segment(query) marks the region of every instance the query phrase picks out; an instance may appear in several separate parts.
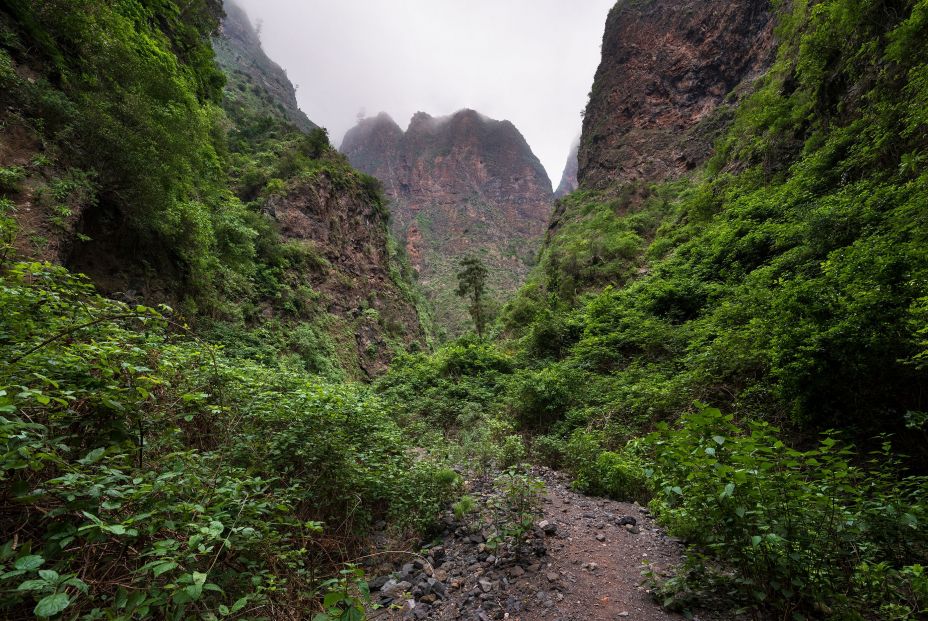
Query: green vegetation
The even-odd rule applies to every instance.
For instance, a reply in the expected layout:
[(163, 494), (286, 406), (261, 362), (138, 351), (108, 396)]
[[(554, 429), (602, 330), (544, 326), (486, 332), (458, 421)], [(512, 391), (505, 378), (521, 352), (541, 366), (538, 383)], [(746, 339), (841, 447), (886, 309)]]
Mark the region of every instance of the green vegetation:
[[(149, 253), (165, 246), (182, 268), (188, 289), (209, 290), (220, 263), (252, 249), (241, 206), (226, 190), (221, 162), (219, 101), (224, 78), (213, 62), (208, 36), (217, 26), (220, 10), (218, 3), (202, 0), (190, 3), (183, 12), (174, 2), (100, 4), (92, 0), (50, 1), (40, 3), (12, 1), (2, 16), (3, 48), (0, 53), (0, 81), (4, 105), (10, 106), (49, 143), (61, 149), (77, 167), (92, 170), (99, 179), (101, 207), (117, 204), (130, 230)], [(25, 79), (14, 67), (23, 65), (40, 72), (40, 79)]]
[(645, 441), (656, 499), (650, 504), (670, 530), (693, 544), (683, 573), (660, 587), (668, 605), (683, 607), (695, 596), (728, 596), (747, 608), (765, 604), (784, 616), (817, 613), (838, 618), (857, 618), (861, 611), (876, 613), (880, 619), (914, 619), (928, 611), (928, 580), (922, 564), (928, 553), (928, 478), (905, 475), (888, 442), (868, 456), (861, 456), (826, 433), (816, 448), (802, 451), (786, 447), (770, 424), (755, 421), (738, 425), (715, 409), (705, 408), (684, 417), (676, 429), (665, 424)]
[[(377, 181), (352, 169), (330, 145), (326, 131), (316, 128), (304, 133), (274, 106), (272, 94), (252, 84), (249, 97), (234, 96), (244, 76), (231, 70), (229, 82), (214, 60), (212, 41), (223, 9), (217, 0), (100, 3), (93, 0), (79, 2), (16, 2), (0, 12), (0, 102), (6, 110), (3, 121), (18, 148), (37, 151), (28, 166), (0, 168), (0, 194), (16, 193), (26, 181), (53, 228), (25, 231), (21, 234), (43, 258), (77, 238), (69, 259), (108, 291), (123, 291), (126, 283), (110, 281), (113, 271), (131, 275), (128, 280), (145, 281), (158, 300), (170, 300), (198, 330), (240, 336), (229, 343), (238, 351), (301, 360), (306, 371), (333, 377), (364, 377), (363, 359), (346, 356), (333, 364), (333, 352), (346, 352), (339, 344), (360, 327), (330, 313), (324, 284), (344, 277), (313, 244), (283, 239), (269, 207), (271, 201), (328, 186), (373, 212), (372, 230), (388, 237), (386, 204)], [(402, 305), (424, 308), (397, 253), (390, 253), (386, 262)], [(413, 341), (393, 316), (377, 326), (389, 348), (369, 355), (387, 357)], [(271, 339), (265, 321), (270, 316), (279, 328)], [(266, 344), (258, 349), (240, 346), (239, 340)], [(229, 58), (240, 52), (222, 45)]]
[(284, 368), (229, 357), (217, 348), (194, 338), (175, 324), (168, 310), (129, 306), (97, 296), (87, 281), (53, 266), (20, 262), (7, 267), (0, 278), (0, 353), (5, 362), (0, 374), (0, 496), (5, 500), (0, 532), (16, 535), (0, 543), (3, 617), (20, 618), (30, 611), (47, 618), (65, 609), (76, 618), (210, 618), (241, 614), (264, 619), (278, 606), (312, 608), (317, 593), (335, 589), (325, 581), (332, 562), (344, 557), (374, 521), (385, 518), (399, 532), (421, 532), (455, 496), (459, 478), (433, 459), (412, 460), (402, 434), (379, 399), (363, 386), (333, 384)]
[[(571, 427), (599, 426), (620, 443), (660, 420), (672, 420), (698, 400), (723, 406), (743, 418), (759, 418), (785, 425), (791, 433), (836, 427), (862, 443), (882, 432), (895, 433), (916, 462), (925, 458), (922, 432), (908, 413), (927, 409), (918, 387), (928, 379), (917, 359), (923, 348), (928, 265), (926, 250), (928, 175), (916, 164), (928, 152), (922, 103), (926, 100), (925, 3), (907, 1), (905, 10), (884, 14), (875, 5), (847, 0), (782, 8), (779, 60), (754, 93), (741, 104), (732, 127), (703, 176), (652, 188), (624, 187), (598, 195), (580, 192), (568, 197), (565, 213), (529, 285), (506, 307), (501, 327), (531, 371), (553, 388), (562, 377), (579, 387), (561, 404), (548, 397), (545, 413), (528, 396), (517, 408), (566, 439)], [(822, 90), (824, 75), (841, 89)]]
[[(705, 603), (776, 612), (779, 618), (917, 619), (926, 613), (925, 542), (926, 479), (918, 477), (926, 462), (926, 308), (928, 289), (928, 121), (928, 2), (891, 3), (831, 0), (780, 4), (778, 59), (754, 92), (741, 102), (713, 160), (692, 178), (656, 186), (632, 184), (596, 193), (582, 190), (565, 199), (539, 263), (523, 290), (504, 307), (497, 329), (503, 341), (481, 357), (509, 360), (504, 372), (479, 368), (466, 377), (448, 377), (439, 363), (457, 344), (411, 366), (397, 366), (382, 382), (387, 394), (410, 394), (409, 404), (390, 402), (417, 417), (450, 410), (444, 396), (428, 389), (444, 385), (480, 405), (486, 419), (514, 423), (529, 435), (533, 458), (571, 472), (581, 491), (644, 502), (690, 546), (689, 565), (675, 580), (657, 586), (669, 605), (687, 608)], [(694, 403), (712, 403), (732, 413), (727, 416)]]
[(476, 329), (478, 338), (483, 338), (487, 321), (487, 311), (484, 300), (488, 270), (481, 260), (475, 257), (466, 257), (461, 262), (461, 271), (457, 274), (458, 287), (456, 292), (458, 296), (467, 300), (469, 313)]
[[(402, 303), (422, 307), (403, 256), (388, 237), (386, 205), (377, 181), (352, 169), (330, 145), (324, 129), (302, 132), (265, 108), (229, 99), (210, 44), (222, 10), (216, 0), (103, 2), (8, 2), (0, 12), (0, 126), (19, 165), (0, 167), (0, 492), (0, 618), (161, 619), (274, 618), (279, 610), (318, 611), (329, 618), (355, 618), (364, 597), (363, 571), (341, 564), (358, 555), (373, 524), (383, 521), (398, 539), (419, 537), (458, 495), (459, 477), (436, 456), (411, 453), (392, 415), (369, 387), (346, 381), (362, 376), (359, 329), (382, 335), (390, 354), (410, 342), (407, 325), (363, 302), (357, 317), (330, 313), (327, 287), (356, 285), (309, 239), (285, 240), (269, 213), (273, 201), (317, 187), (370, 212), (363, 225), (384, 240), (387, 272)], [(50, 264), (14, 261), (20, 251), (54, 253), (61, 243), (74, 244), (72, 256), (102, 287), (129, 299), (172, 299), (181, 311), (117, 302), (101, 296), (87, 278)], [(127, 293), (112, 271), (153, 289)], [(26, 200), (41, 222), (24, 217)]]
[[(643, 502), (689, 547), (688, 563), (676, 577), (653, 585), (666, 605), (686, 610), (708, 603), (791, 619), (918, 619), (928, 614), (926, 461), (928, 452), (928, 113), (928, 0), (872, 1), (781, 2), (777, 63), (738, 108), (712, 162), (690, 179), (654, 186), (637, 184), (568, 196), (530, 281), (489, 327), (484, 296), (486, 272), (477, 258), (464, 263), (458, 293), (468, 299), (476, 331), (433, 352), (404, 352), (405, 324), (381, 310), (374, 289), (347, 314), (330, 313), (333, 297), (357, 284), (335, 255), (308, 239), (285, 240), (268, 213), (300, 191), (319, 188), (366, 206), (365, 225), (384, 234), (388, 281), (412, 308), (424, 309), (401, 249), (386, 233), (388, 214), (377, 180), (351, 170), (320, 128), (301, 133), (268, 97), (235, 72), (225, 90), (209, 44), (221, 11), (217, 1), (8, 2), (0, 12), (0, 100), (5, 128), (16, 129), (23, 164), (0, 167), (0, 533), (0, 613), (9, 618), (156, 619), (273, 618), (278, 610), (313, 610), (322, 619), (359, 619), (368, 597), (363, 571), (350, 564), (379, 520), (408, 542), (428, 531), (443, 509), (494, 532), (487, 545), (511, 544), (533, 525), (543, 487), (520, 467), (527, 458), (569, 471), (581, 492)], [(84, 278), (61, 267), (13, 260), (20, 243), (52, 252), (59, 233), (101, 244), (138, 282), (151, 278), (184, 313), (106, 299)], [(26, 192), (53, 225), (17, 234), (19, 201)], [(462, 494), (460, 466), (501, 495), (491, 507)], [(398, 353), (389, 372), (368, 385), (351, 383), (384, 348)]]

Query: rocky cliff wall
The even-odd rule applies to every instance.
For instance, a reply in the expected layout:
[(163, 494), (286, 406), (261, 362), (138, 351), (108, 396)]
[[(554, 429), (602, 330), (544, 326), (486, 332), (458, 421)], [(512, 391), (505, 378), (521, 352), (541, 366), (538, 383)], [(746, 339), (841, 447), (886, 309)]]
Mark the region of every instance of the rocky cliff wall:
[(353, 165), (381, 180), (390, 199), (394, 233), (402, 240), (420, 281), (436, 308), (436, 322), (446, 328), (450, 336), (462, 332), (468, 324), (464, 304), (454, 296), (459, 259), (469, 255), (480, 256), (490, 269), (490, 296), (497, 300), (517, 288), (529, 270), (547, 225), (553, 199), (549, 179), (536, 156), (512, 122), (492, 120), (472, 110), (462, 110), (448, 117), (435, 118), (422, 112), (415, 114), (405, 132), (385, 113), (362, 121), (346, 135), (341, 148)]
[(714, 140), (720, 135), (730, 117), (731, 103), (771, 64), (774, 52), (772, 5), (769, 0), (619, 0), (608, 16), (602, 47), (602, 58), (584, 117), (578, 176), (581, 186), (600, 189), (618, 182), (657, 182), (682, 176), (706, 161), (711, 154)]

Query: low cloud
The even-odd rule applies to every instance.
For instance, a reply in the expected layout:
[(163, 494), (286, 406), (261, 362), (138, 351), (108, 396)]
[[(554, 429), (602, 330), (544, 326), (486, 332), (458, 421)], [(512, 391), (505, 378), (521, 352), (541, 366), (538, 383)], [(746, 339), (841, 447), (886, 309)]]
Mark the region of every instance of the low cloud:
[(522, 132), (556, 185), (572, 142), (580, 128), (581, 116), (598, 62), (606, 16), (615, 0), (585, 0), (581, 3), (568, 3), (561, 0), (284, 0), (237, 0), (261, 26), (261, 38), (266, 52), (285, 69), (298, 88), (297, 95), (301, 107), (313, 121), (328, 128), (334, 144), (339, 145), (345, 132), (357, 122), (358, 116), (387, 111), (404, 129), (414, 112), (422, 110), (437, 117), (469, 107), (495, 119), (510, 119)]

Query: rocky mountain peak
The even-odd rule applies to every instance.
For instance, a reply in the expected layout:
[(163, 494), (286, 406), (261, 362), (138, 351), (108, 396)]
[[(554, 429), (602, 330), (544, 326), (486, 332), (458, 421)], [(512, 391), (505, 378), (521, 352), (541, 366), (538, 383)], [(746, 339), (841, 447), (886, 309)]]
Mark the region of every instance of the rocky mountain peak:
[(460, 258), (473, 254), (481, 256), (490, 269), (491, 290), (495, 295), (516, 288), (526, 274), (545, 230), (553, 199), (548, 175), (518, 129), (511, 122), (495, 120), (468, 108), (440, 118), (421, 111), (412, 116), (405, 133), (385, 113), (362, 121), (345, 135), (341, 150), (357, 168), (380, 179), (392, 203), (394, 233), (404, 242), (408, 254), (420, 277), (420, 281), (436, 307), (437, 321), (453, 335), (462, 331), (467, 321), (463, 306), (454, 296), (454, 280)]
[(222, 21), (220, 35), (214, 39), (213, 46), (218, 64), (227, 75), (228, 81), (226, 90), (227, 98), (239, 102), (241, 109), (260, 110), (269, 115), (284, 119), (303, 131), (309, 131), (317, 127), (298, 106), (295, 88), (284, 70), (266, 54), (262, 47), (258, 32), (245, 10), (233, 0), (224, 0), (225, 17)]

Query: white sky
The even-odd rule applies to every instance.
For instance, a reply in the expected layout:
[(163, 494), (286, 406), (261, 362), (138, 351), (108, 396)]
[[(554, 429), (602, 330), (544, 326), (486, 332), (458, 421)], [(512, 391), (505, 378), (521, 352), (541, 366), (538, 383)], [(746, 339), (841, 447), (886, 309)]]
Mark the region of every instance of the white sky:
[(438, 117), (469, 107), (495, 119), (508, 119), (517, 125), (557, 186), (573, 139), (580, 133), (581, 117), (598, 63), (605, 19), (615, 0), (237, 0), (254, 21), (262, 22), (261, 39), (268, 55), (285, 69), (297, 89), (300, 106), (313, 121), (327, 128), (335, 146), (355, 123), (360, 110), (371, 116), (386, 110), (404, 130), (414, 112), (421, 110)]

